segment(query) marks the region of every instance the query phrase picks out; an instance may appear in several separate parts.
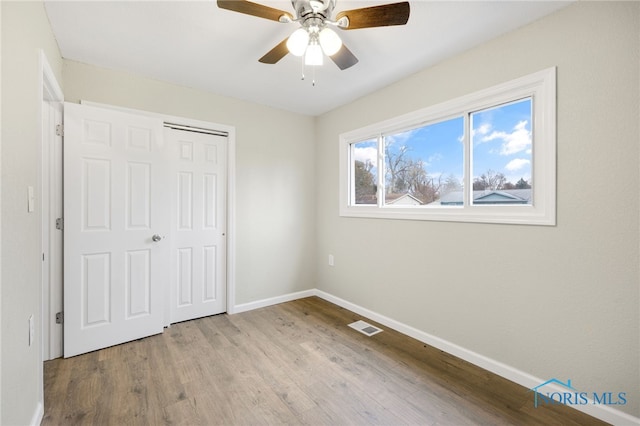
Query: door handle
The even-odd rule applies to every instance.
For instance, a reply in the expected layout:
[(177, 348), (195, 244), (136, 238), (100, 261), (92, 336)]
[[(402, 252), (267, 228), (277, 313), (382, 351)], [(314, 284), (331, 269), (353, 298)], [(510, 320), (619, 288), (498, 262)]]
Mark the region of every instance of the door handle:
[(155, 233), (152, 237), (152, 241), (154, 242), (158, 242), (163, 238), (160, 235), (156, 234)]

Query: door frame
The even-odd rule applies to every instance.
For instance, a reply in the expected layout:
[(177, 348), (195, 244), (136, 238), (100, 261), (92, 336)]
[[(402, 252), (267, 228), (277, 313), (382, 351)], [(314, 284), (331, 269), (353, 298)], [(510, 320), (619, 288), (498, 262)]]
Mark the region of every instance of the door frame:
[[(53, 257), (54, 242), (62, 244), (62, 232), (55, 229), (56, 209), (50, 207), (57, 206), (62, 207), (62, 190), (52, 194), (49, 186), (44, 182), (53, 182), (57, 185), (62, 185), (62, 158), (55, 158), (55, 147), (56, 137), (55, 124), (62, 124), (64, 94), (43, 50), (39, 48), (38, 53), (39, 70), (38, 92), (38, 122), (40, 139), (38, 189), (40, 205), (40, 225), (42, 262), (41, 267), (41, 331), (40, 335), (41, 345), (41, 361), (47, 360), (62, 356), (62, 324), (56, 328), (55, 315), (61, 308), (63, 287), (62, 280), (62, 253), (56, 253)], [(54, 121), (60, 121), (52, 124), (50, 111), (54, 111)], [(55, 280), (56, 274), (60, 276)]]
[[(80, 100), (80, 104), (95, 107), (114, 110), (122, 112), (136, 114), (161, 119), (165, 124), (169, 123), (173, 125), (184, 126), (186, 130), (190, 128), (210, 130), (216, 132), (223, 132), (227, 134), (227, 199), (226, 266), (227, 270), (226, 281), (226, 306), (226, 313), (235, 314), (235, 283), (236, 275), (235, 270), (236, 260), (235, 255), (236, 251), (235, 204), (236, 197), (235, 184), (236, 166), (235, 162), (236, 152), (236, 131), (234, 126), (225, 125), (217, 123), (158, 113), (89, 101)], [(170, 299), (165, 296), (165, 327), (170, 326)]]

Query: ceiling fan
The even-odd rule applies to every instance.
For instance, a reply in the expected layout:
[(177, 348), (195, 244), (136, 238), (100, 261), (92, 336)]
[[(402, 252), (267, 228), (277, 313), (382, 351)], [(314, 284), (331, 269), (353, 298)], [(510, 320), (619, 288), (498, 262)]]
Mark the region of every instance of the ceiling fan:
[(245, 0), (217, 0), (218, 7), (228, 10), (285, 23), (297, 22), (302, 26), (259, 59), (262, 63), (275, 64), (289, 53), (298, 56), (304, 56), (304, 64), (309, 65), (322, 65), (323, 53), (331, 58), (340, 69), (344, 70), (356, 64), (358, 60), (354, 54), (343, 44), (339, 36), (331, 27), (335, 27), (345, 30), (400, 25), (406, 25), (410, 12), (410, 6), (408, 1), (356, 9), (339, 12), (332, 20), (332, 16), (337, 0), (291, 0), (295, 13), (293, 14), (267, 6)]

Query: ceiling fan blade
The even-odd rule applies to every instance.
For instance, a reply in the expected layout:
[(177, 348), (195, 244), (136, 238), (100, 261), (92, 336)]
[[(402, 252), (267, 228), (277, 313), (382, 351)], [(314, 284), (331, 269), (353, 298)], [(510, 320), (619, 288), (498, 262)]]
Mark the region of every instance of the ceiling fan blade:
[(342, 70), (344, 70), (356, 64), (358, 60), (352, 52), (343, 44), (340, 50), (336, 53), (330, 57), (337, 66)]
[(259, 4), (244, 0), (217, 0), (217, 4), (220, 8), (245, 14), (281, 22), (288, 22), (281, 20), (281, 17), (285, 16), (289, 23), (294, 17), (289, 13), (284, 11)]
[(288, 38), (286, 38), (281, 42), (259, 59), (259, 62), (267, 64), (274, 64), (276, 63), (289, 53), (288, 49), (286, 45)]
[(363, 8), (340, 12), (336, 16), (336, 21), (340, 21), (340, 19), (344, 17), (348, 18), (349, 25), (343, 28), (347, 30), (376, 27), (399, 25), (405, 25), (408, 20), (410, 12), (410, 7), (409, 2), (402, 2), (390, 4)]

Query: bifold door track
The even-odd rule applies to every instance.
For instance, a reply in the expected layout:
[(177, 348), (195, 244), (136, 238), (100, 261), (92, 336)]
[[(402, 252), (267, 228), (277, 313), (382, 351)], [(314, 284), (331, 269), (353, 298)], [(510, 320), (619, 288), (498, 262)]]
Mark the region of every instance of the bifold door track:
[(360, 320), (355, 322), (348, 325), (350, 327), (368, 336), (371, 336), (383, 331), (383, 330), (379, 328), (369, 324), (364, 321)]
[(174, 123), (164, 122), (164, 127), (167, 127), (173, 129), (193, 132), (227, 137), (229, 132), (220, 131), (190, 126), (178, 124)]

